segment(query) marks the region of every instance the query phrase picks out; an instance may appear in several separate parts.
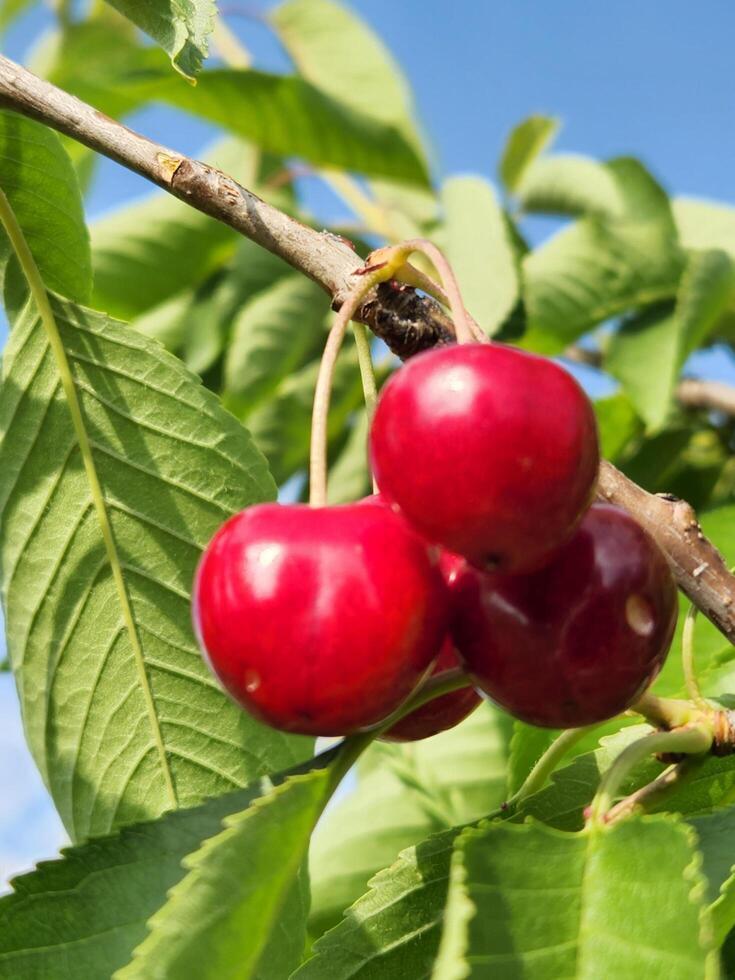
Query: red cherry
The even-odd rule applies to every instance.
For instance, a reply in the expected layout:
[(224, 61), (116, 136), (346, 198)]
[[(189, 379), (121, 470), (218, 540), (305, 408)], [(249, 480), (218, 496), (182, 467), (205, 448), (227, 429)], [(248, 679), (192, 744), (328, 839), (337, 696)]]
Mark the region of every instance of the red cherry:
[(322, 735), (346, 734), (378, 724), (407, 698), (432, 665), (447, 629), (447, 593), (438, 569), (431, 563), (426, 545), (400, 515), (387, 508), (350, 505), (327, 508), (266, 504), (250, 507), (228, 521), (213, 538), (200, 563), (194, 589), (194, 615), (196, 628), (212, 669), (232, 696), (258, 718), (284, 731)]
[(576, 532), (547, 567), (532, 574), (502, 577), (483, 573), (466, 565), (450, 584), (453, 606), (453, 634), (459, 654), (476, 683), (494, 700), (518, 718), (538, 726), (559, 728), (578, 727), (602, 721), (626, 710), (655, 678), (665, 659), (677, 619), (677, 592), (668, 563), (655, 543), (627, 513), (610, 505), (593, 505)]
[[(455, 726), (465, 719), (483, 700), (473, 687), (469, 686), (434, 699), (406, 716), (381, 736), (383, 740), (404, 742), (420, 740), (432, 736)], [(461, 666), (451, 640), (446, 638), (430, 676), (437, 676)]]
[(415, 357), (393, 375), (381, 393), (371, 431), (370, 448), (373, 471), (384, 495), (398, 506), (421, 533), (484, 568), (513, 572), (540, 567), (570, 535), (592, 499), (599, 460), (596, 424), (592, 406), (575, 379), (552, 361), (498, 344), (469, 344), (430, 350)]

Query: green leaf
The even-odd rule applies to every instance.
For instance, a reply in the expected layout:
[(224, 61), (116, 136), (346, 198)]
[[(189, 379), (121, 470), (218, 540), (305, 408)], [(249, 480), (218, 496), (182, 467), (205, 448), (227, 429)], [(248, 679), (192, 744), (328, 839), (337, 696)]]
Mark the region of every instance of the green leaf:
[(455, 177), (445, 181), (442, 190), (442, 201), (445, 214), (447, 255), (459, 280), (465, 303), (469, 311), (488, 335), (493, 335), (505, 320), (516, 303), (519, 290), (517, 263), (512, 243), (509, 237), (506, 221), (491, 184), (479, 177)]
[[(662, 426), (670, 409), (675, 388), (687, 357), (702, 344), (732, 301), (735, 291), (735, 266), (729, 256), (721, 250), (691, 253), (680, 283), (674, 308), (668, 305), (653, 307), (625, 321), (620, 329), (612, 336), (605, 362), (606, 369), (621, 381), (640, 415), (650, 429), (654, 430)], [(656, 364), (656, 371), (651, 371), (651, 364)]]
[[(76, 434), (60, 384), (59, 369), (34, 310), (28, 306), (14, 328), (4, 357), (0, 404), (0, 507), (0, 556), (9, 651), (18, 684), (28, 742), (71, 837), (77, 840), (239, 787), (263, 772), (285, 765), (310, 744), (262, 727), (232, 704), (211, 676), (200, 654), (191, 629), (189, 590), (201, 550), (225, 518), (253, 502), (273, 498), (275, 488), (264, 461), (245, 431), (179, 362), (141, 334), (91, 311), (54, 299), (53, 308), (103, 495), (97, 498), (83, 466)], [(112, 553), (103, 538), (101, 513), (107, 513), (113, 537)]]
[[(283, 380), (273, 396), (247, 416), (247, 424), (255, 442), (268, 461), (272, 474), (279, 485), (307, 465), (309, 454), (312, 404), (319, 364), (315, 360)], [(363, 394), (354, 347), (347, 347), (339, 356), (335, 371), (328, 426), (329, 448), (343, 444), (344, 433), (351, 417), (363, 405)]]
[(502, 181), (508, 191), (515, 192), (526, 170), (538, 155), (551, 143), (559, 128), (559, 120), (541, 115), (532, 115), (525, 119), (512, 130), (506, 142), (499, 166), (499, 173)]
[(116, 980), (189, 980), (193, 975), (202, 980), (238, 980), (259, 976), (273, 980), (284, 980), (299, 962), (305, 939), (305, 896), (299, 876), (313, 828), (322, 810), (329, 791), (330, 773), (328, 769), (293, 777), (241, 813), (225, 819), (225, 829), (184, 860), (188, 874), (174, 887), (166, 904), (149, 921), (150, 934), (136, 950), (131, 964), (115, 973)]
[(509, 748), (507, 796), (511, 796), (519, 789), (535, 764), (550, 745), (559, 731), (540, 728), (515, 720), (513, 724), (513, 732)]
[(369, 427), (367, 414), (364, 409), (357, 413), (350, 426), (349, 433), (343, 447), (329, 472), (328, 485), (328, 504), (339, 504), (357, 500), (371, 492), (371, 483), (368, 469), (367, 446)]
[(226, 400), (242, 418), (275, 391), (281, 382), (302, 365), (309, 355), (315, 355), (326, 337), (324, 325), (330, 308), (325, 294), (317, 285), (299, 274), (292, 274), (275, 281), (270, 287), (258, 293), (242, 307), (235, 320), (224, 366)]
[(156, 83), (148, 90), (151, 98), (160, 99), (226, 128), (264, 149), (277, 154), (300, 157), (317, 166), (355, 171), (371, 176), (387, 177), (427, 186), (429, 179), (425, 163), (414, 147), (396, 126), (366, 115), (330, 98), (302, 78), (273, 75), (251, 70), (222, 70), (203, 72), (195, 89), (175, 79)]
[(721, 945), (728, 933), (735, 925), (735, 847), (733, 841), (735, 830), (735, 807), (734, 806), (695, 818), (690, 822), (696, 831), (702, 858), (702, 868), (707, 884), (707, 897), (712, 915), (716, 943)]
[(683, 824), (669, 818), (631, 818), (604, 830), (590, 829), (573, 836), (534, 824), (523, 826), (499, 823), (465, 831), (456, 842), (443, 938), (433, 976), (447, 980), (504, 975), (543, 978), (657, 977), (663, 980), (691, 980), (710, 977), (717, 970), (711, 924), (704, 905), (705, 882), (701, 874), (695, 835)]
[(619, 392), (611, 396), (596, 400), (594, 404), (599, 430), (601, 455), (615, 463), (633, 440), (641, 435), (643, 427), (630, 399), (624, 392)]
[[(89, 237), (86, 229), (81, 195), (74, 169), (56, 134), (45, 126), (10, 112), (0, 110), (0, 186), (7, 196), (42, 275), (49, 288), (72, 299), (83, 302), (89, 298), (92, 282)], [(7, 249), (5, 233), (0, 229), (0, 243)]]
[(233, 230), (166, 194), (157, 194), (147, 200), (128, 206), (94, 223), (91, 228), (94, 269), (94, 287), (93, 300), (96, 307), (118, 317), (131, 319), (164, 302), (183, 290), (197, 286), (234, 253), (239, 238)]
[(442, 832), (403, 852), (393, 866), (381, 872), (370, 882), (369, 891), (348, 910), (343, 920), (314, 944), (314, 954), (293, 976), (293, 980), (348, 980), (357, 976), (362, 980), (384, 980), (395, 977), (417, 978), (426, 976), (439, 947), (448, 885), (452, 846), (459, 830)]
[(618, 217), (625, 213), (624, 196), (614, 176), (605, 165), (584, 156), (558, 154), (536, 160), (527, 168), (516, 190), (520, 206), (526, 212), (570, 215), (595, 214)]
[(188, 79), (192, 79), (200, 71), (202, 64), (208, 53), (208, 35), (213, 31), (216, 6), (213, 0), (107, 0), (109, 4), (128, 18), (153, 39), (167, 52), (175, 69)]
[(115, 836), (98, 839), (84, 845), (63, 849), (61, 859), (41, 863), (35, 871), (13, 880), (13, 893), (0, 898), (0, 979), (5, 980), (47, 980), (99, 980), (128, 963), (135, 947), (145, 938), (147, 920), (166, 900), (167, 892), (185, 875), (182, 859), (220, 831), (223, 818), (246, 808), (264, 789), (258, 785), (219, 797), (199, 807), (169, 813), (157, 820), (125, 828)]
[(665, 193), (637, 161), (621, 158), (605, 165), (613, 175), (626, 202), (626, 213), (620, 218), (588, 216), (560, 232), (539, 248), (528, 254), (523, 262), (524, 294), (528, 318), (528, 329), (523, 341), (524, 346), (545, 353), (557, 353), (597, 324), (626, 311), (673, 298), (676, 293), (683, 266), (683, 255), (676, 240), (675, 228)]
[(365, 23), (342, 5), (331, 0), (286, 0), (269, 13), (269, 19), (302, 77), (336, 101), (343, 102), (364, 114), (394, 125), (418, 148), (421, 142), (412, 121), (415, 114), (409, 86), (400, 68), (378, 36)]
[(456, 728), (415, 744), (374, 743), (358, 768), (358, 788), (327, 812), (314, 836), (310, 857), (312, 888), (311, 932), (317, 936), (338, 922), (343, 910), (363, 893), (369, 879), (382, 868), (390, 864), (404, 848), (435, 832), (482, 816), (500, 804), (505, 796), (506, 717), (486, 703)]

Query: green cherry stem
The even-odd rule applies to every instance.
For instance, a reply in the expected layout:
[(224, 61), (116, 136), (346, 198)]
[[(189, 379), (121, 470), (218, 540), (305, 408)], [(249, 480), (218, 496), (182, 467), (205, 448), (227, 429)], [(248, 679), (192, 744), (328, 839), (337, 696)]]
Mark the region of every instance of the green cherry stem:
[(696, 674), (695, 664), (694, 631), (698, 610), (694, 604), (690, 604), (684, 621), (682, 639), (682, 665), (687, 691), (693, 703), (700, 709), (706, 709), (707, 704), (702, 694)]
[(541, 790), (562, 759), (574, 745), (589, 733), (596, 729), (598, 724), (585, 727), (565, 730), (550, 745), (537, 761), (520, 787), (506, 802), (505, 809), (517, 806), (523, 799)]
[(352, 320), (352, 328), (357, 352), (365, 405), (369, 422), (372, 418), (377, 400), (377, 385), (372, 358), (369, 339), (367, 330), (363, 324)]
[(710, 749), (713, 739), (712, 727), (702, 723), (695, 723), (672, 731), (652, 733), (632, 743), (621, 752), (603, 776), (589, 810), (588, 824), (604, 825), (607, 821), (607, 817), (622, 784), (632, 769), (650, 755), (658, 753), (681, 753), (694, 755), (706, 752)]

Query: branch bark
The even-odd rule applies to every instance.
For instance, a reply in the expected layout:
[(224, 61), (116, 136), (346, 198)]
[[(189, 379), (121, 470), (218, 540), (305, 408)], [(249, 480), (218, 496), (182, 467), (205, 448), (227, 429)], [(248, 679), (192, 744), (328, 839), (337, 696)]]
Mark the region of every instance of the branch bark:
[[(281, 258), (320, 285), (330, 295), (334, 309), (339, 309), (362, 262), (348, 242), (327, 232), (318, 232), (285, 215), (220, 171), (145, 138), (0, 55), (0, 106), (37, 120), (130, 169), (195, 208), (224, 223)], [(691, 507), (685, 502), (647, 493), (606, 462), (601, 463), (599, 497), (624, 507), (649, 531), (667, 555), (680, 588), (731, 641), (735, 643), (735, 581), (715, 547), (703, 536)], [(454, 341), (452, 323), (436, 302), (416, 294), (412, 289), (385, 283), (370, 295), (356, 315), (404, 359), (424, 349)]]

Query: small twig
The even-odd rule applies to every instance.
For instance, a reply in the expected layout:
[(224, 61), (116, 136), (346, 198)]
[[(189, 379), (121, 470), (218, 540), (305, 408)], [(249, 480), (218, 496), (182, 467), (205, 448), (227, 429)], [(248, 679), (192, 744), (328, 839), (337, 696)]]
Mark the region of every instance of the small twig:
[(608, 810), (605, 821), (607, 825), (618, 821), (636, 812), (648, 812), (674, 790), (680, 788), (697, 770), (703, 763), (705, 756), (689, 756), (680, 762), (671, 766), (655, 779), (623, 799)]

